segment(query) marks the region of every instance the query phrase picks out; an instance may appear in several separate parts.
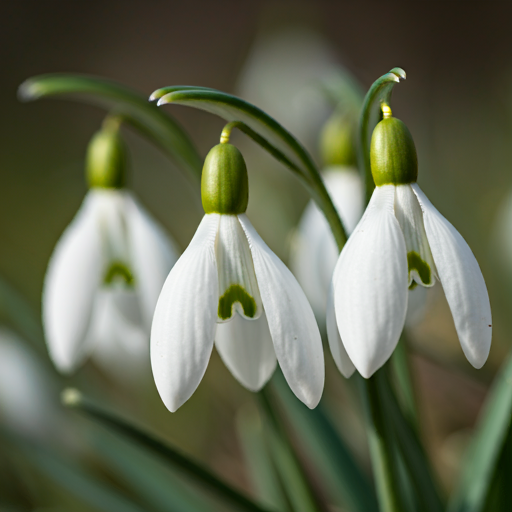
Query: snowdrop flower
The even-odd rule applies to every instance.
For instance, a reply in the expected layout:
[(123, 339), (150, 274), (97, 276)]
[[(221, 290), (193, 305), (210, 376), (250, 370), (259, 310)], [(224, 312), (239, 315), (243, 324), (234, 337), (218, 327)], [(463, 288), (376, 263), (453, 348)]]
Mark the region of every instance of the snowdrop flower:
[(118, 132), (119, 124), (110, 119), (91, 141), (88, 152), (87, 163), (88, 180), (91, 187), (77, 214), (60, 239), (49, 262), (43, 290), (43, 321), (46, 339), (52, 360), (60, 371), (68, 373), (73, 371), (92, 353), (107, 365), (115, 364), (126, 372), (131, 371), (148, 357), (150, 325), (155, 305), (165, 278), (177, 258), (176, 250), (161, 228), (141, 206), (132, 194), (124, 188), (125, 162), (124, 148)]
[(397, 343), (405, 322), (408, 298), (407, 289), (414, 286), (432, 287), (437, 279), (442, 285), (453, 316), (455, 326), (464, 354), (474, 367), (479, 368), (485, 363), (490, 349), (492, 329), (490, 303), (485, 283), (477, 262), (466, 242), (450, 223), (436, 210), (417, 184), (417, 158), (413, 140), (406, 126), (392, 115), (389, 106), (383, 105), (384, 118), (375, 128), (371, 143), (371, 166), (376, 187), (366, 211), (340, 255), (333, 277), (327, 313), (327, 327), (330, 346), (335, 360), (341, 372), (348, 377), (356, 367), (363, 377), (368, 378), (385, 363), (392, 353)]
[[(356, 155), (354, 145), (354, 132), (357, 126), (357, 117), (351, 113), (335, 111), (322, 130), (320, 137), (320, 151), (322, 160), (326, 166), (322, 174), (328, 191), (348, 233), (351, 233), (362, 216), (363, 210), (364, 187), (356, 166)], [(325, 314), (329, 287), (333, 272), (339, 255), (339, 251), (325, 216), (312, 199), (308, 204), (294, 233), (291, 244), (290, 267), (305, 292), (320, 325), (325, 325)]]
[(248, 201), (248, 178), (244, 160), (237, 148), (225, 142), (211, 149), (204, 163), (201, 188), (205, 215), (188, 247), (169, 274), (157, 303), (151, 333), (151, 363), (156, 384), (161, 397), (168, 409), (174, 413), (192, 395), (204, 375), (214, 343), (223, 360), (236, 379), (249, 390), (256, 391), (262, 388), (272, 374), (278, 361), (291, 388), (300, 400), (312, 408), (316, 406), (321, 396), (324, 380), (324, 362), (320, 334), (311, 308), (301, 288), (289, 270), (261, 239), (245, 214)]

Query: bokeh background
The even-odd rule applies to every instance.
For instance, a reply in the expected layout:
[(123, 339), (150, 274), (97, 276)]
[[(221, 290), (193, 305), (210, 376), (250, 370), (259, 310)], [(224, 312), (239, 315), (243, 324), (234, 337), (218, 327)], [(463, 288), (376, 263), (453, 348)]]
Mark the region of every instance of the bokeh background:
[[(423, 433), (444, 487), (450, 488), (490, 381), (512, 345), (511, 284), (512, 257), (506, 243), (512, 235), (512, 219), (507, 218), (507, 203), (512, 192), (512, 4), (505, 2), (289, 2), (61, 1), (43, 2), (20, 0), (0, 3), (0, 61), (2, 69), (0, 88), (0, 274), (26, 297), (38, 316), (45, 268), (57, 239), (76, 212), (86, 192), (83, 169), (86, 145), (105, 115), (103, 110), (71, 101), (49, 100), (26, 104), (17, 101), (17, 88), (27, 77), (50, 72), (79, 72), (112, 78), (148, 95), (161, 86), (183, 84), (207, 86), (242, 95), (268, 111), (300, 138), (318, 159), (316, 137), (329, 112), (329, 103), (315, 96), (315, 82), (326, 69), (342, 65), (366, 90), (374, 80), (396, 65), (405, 68), (408, 78), (394, 89), (393, 112), (409, 126), (416, 142), (420, 168), (419, 183), (435, 205), (465, 237), (479, 261), (489, 289), (494, 319), (494, 336), (490, 359), (482, 371), (473, 370), (462, 355), (448, 307), (438, 284), (429, 296), (426, 317), (412, 332), (414, 377), (420, 402)], [(44, 352), (34, 351), (44, 384), (31, 385), (45, 390), (55, 427), (48, 431), (65, 431), (66, 447), (92, 465), (94, 448), (88, 440), (88, 425), (58, 407), (58, 392), (64, 385), (85, 385), (90, 393), (155, 430), (238, 485), (251, 491), (236, 433), (236, 416), (253, 398), (234, 380), (215, 354), (205, 378), (193, 398), (172, 416), (160, 401), (149, 374), (144, 379), (119, 381), (88, 362), (73, 378), (58, 377)], [(160, 151), (129, 130), (125, 131), (131, 158), (130, 186), (183, 249), (190, 240), (202, 215), (198, 191)], [(233, 140), (245, 151), (251, 182), (250, 217), (262, 236), (281, 258), (288, 259), (289, 237), (309, 197), (298, 180), (238, 134)], [(327, 354), (326, 400), (333, 404), (334, 418), (354, 450), (366, 456), (357, 411), (347, 387)], [(203, 155), (218, 141), (223, 122), (209, 114), (173, 105), (165, 108), (181, 122)], [(310, 94), (290, 102), (285, 87), (296, 82), (308, 84)], [(318, 105), (317, 116), (299, 115), (306, 102)], [(277, 53), (272, 46), (285, 32), (291, 42)], [(1, 467), (5, 475), (13, 468)]]

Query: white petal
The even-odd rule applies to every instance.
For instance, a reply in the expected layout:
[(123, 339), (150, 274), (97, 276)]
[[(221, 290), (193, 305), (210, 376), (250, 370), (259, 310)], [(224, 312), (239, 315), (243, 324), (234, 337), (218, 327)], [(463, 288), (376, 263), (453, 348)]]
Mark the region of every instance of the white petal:
[(256, 320), (245, 319), (236, 312), (230, 321), (218, 324), (215, 340), (216, 347), (222, 359), (235, 378), (244, 386), (251, 391), (259, 391), (269, 380), (275, 369), (277, 361), (266, 317), (264, 313)]
[(395, 189), (395, 213), (403, 233), (407, 250), (409, 269), (409, 286), (413, 281), (424, 286), (433, 286), (435, 283), (436, 269), (427, 238), (424, 225), (422, 211), (418, 201), (410, 185), (397, 185)]
[[(339, 256), (339, 252), (335, 241), (325, 217), (314, 201), (310, 201), (305, 210), (293, 238), (290, 262), (290, 267), (304, 291), (320, 323), (324, 324), (328, 291), (330, 286), (333, 271)], [(330, 167), (323, 174), (326, 187), (329, 192), (346, 228), (350, 234), (363, 214), (363, 188), (359, 173), (350, 168)]]
[(485, 282), (478, 264), (471, 250), (463, 238), (453, 226), (438, 212), (418, 186), (414, 183), (413, 189), (417, 196), (423, 211), (427, 236), (437, 269), (439, 277), (452, 313), (457, 333), (464, 353), (471, 364), (476, 368), (482, 367), (488, 356), (490, 348), (492, 335), (492, 319), (489, 299)]
[[(218, 267), (219, 281), (219, 295), (218, 322), (226, 321), (236, 312), (248, 319), (256, 319), (262, 314), (262, 304), (248, 242), (244, 232), (236, 215), (221, 215), (216, 243), (216, 259)], [(238, 299), (243, 300), (243, 304), (239, 301), (233, 302), (234, 294), (238, 294)]]
[(56, 246), (49, 263), (45, 279), (42, 304), (43, 310), (43, 321), (46, 339), (52, 359), (60, 371), (71, 372), (82, 362), (91, 348), (85, 342), (93, 307), (93, 301), (95, 293), (101, 283), (104, 264), (100, 231), (98, 223), (99, 197), (93, 189), (88, 194), (75, 218), (65, 231)]
[(145, 327), (140, 316), (139, 299), (136, 292), (133, 288), (119, 287), (104, 287), (97, 292), (89, 336), (94, 347), (93, 357), (108, 373), (113, 372), (117, 377), (131, 382), (142, 374), (149, 367), (149, 333)]
[(156, 303), (166, 278), (178, 258), (178, 252), (175, 244), (166, 234), (162, 228), (137, 201), (131, 194), (126, 196), (126, 202), (130, 252), (136, 286), (139, 293), (143, 317), (149, 331)]
[(347, 353), (340, 336), (336, 320), (333, 295), (334, 293), (332, 285), (329, 291), (326, 316), (326, 325), (329, 344), (333, 358), (339, 370), (344, 377), (348, 378), (355, 372), (355, 367)]
[(286, 380), (298, 398), (311, 408), (315, 407), (321, 398), (324, 382), (324, 362), (321, 338), (313, 312), (299, 284), (288, 269), (263, 241), (245, 215), (239, 215), (240, 222), (247, 236), (253, 259), (260, 292), (276, 354)]
[(369, 205), (363, 217), (340, 255), (333, 278), (335, 312), (340, 335), (346, 350), (351, 360), (363, 377), (368, 378), (385, 363), (395, 348), (404, 325), (407, 306), (407, 293), (408, 283), (406, 249), (403, 235), (394, 213), (394, 202), (395, 188), (392, 184), (375, 188)]
[(156, 306), (151, 332), (151, 361), (154, 378), (161, 397), (168, 409), (172, 412), (176, 411), (195, 391), (205, 372), (213, 346), (216, 327), (218, 296), (218, 280), (215, 256), (215, 242), (219, 221), (219, 214), (209, 214), (204, 217), (190, 244), (171, 271), (164, 285)]
[(425, 314), (427, 298), (427, 288), (419, 285), (408, 291), (408, 304), (407, 308), (406, 321), (405, 323), (407, 327), (413, 327), (422, 321)]

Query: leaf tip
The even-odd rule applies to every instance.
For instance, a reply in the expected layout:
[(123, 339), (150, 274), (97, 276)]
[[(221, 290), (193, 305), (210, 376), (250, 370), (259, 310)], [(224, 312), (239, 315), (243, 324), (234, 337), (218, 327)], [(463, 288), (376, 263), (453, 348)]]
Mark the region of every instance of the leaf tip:
[(31, 79), (27, 79), (20, 85), (17, 92), (17, 96), (18, 100), (22, 102), (26, 102), (34, 100), (38, 98), (42, 94), (36, 82)]
[(74, 407), (80, 404), (82, 400), (82, 393), (75, 388), (65, 388), (61, 394), (61, 401), (64, 406), (69, 407)]
[(404, 69), (399, 67), (396, 67), (389, 71), (391, 73), (397, 76), (398, 79), (397, 82), (401, 79), (406, 79), (406, 73)]

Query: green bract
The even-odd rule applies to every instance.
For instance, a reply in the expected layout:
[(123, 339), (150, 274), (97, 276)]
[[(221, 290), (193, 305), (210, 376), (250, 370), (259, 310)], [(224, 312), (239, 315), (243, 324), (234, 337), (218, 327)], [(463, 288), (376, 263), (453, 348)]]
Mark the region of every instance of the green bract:
[(401, 121), (393, 117), (388, 117), (379, 122), (375, 128), (372, 136), (370, 152), (371, 170), (376, 187), (388, 184), (392, 184), (396, 185), (413, 183), (417, 181), (418, 170), (416, 149), (411, 135), (405, 124)]
[(202, 202), (205, 213), (240, 214), (246, 211), (248, 203), (248, 177), (245, 162), (242, 155), (238, 149), (229, 143), (221, 143), (211, 149), (205, 160), (201, 181), (201, 190)]
[(91, 140), (88, 147), (86, 159), (86, 171), (87, 181), (90, 187), (107, 188), (121, 188), (125, 186), (126, 176), (126, 152), (124, 144), (119, 134), (118, 129), (113, 129), (109, 127), (105, 127), (95, 134)]

